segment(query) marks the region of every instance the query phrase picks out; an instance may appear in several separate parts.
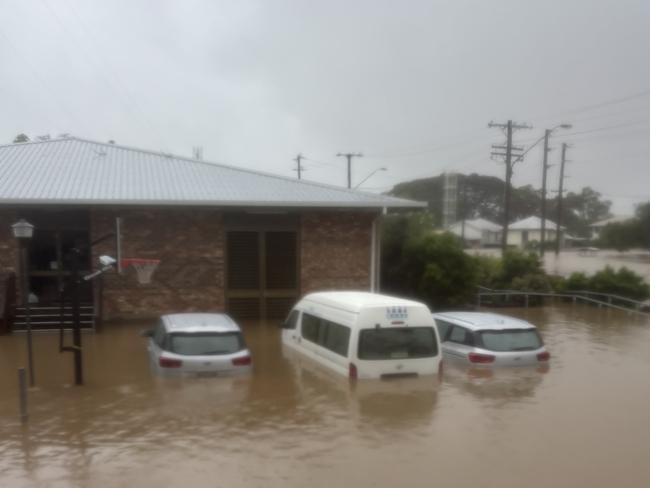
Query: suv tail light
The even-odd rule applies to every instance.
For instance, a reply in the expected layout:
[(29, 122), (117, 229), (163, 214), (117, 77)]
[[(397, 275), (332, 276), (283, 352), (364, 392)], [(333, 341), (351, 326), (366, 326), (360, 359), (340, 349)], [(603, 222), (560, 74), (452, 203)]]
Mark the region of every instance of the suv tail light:
[(352, 379), (357, 379), (358, 375), (358, 373), (356, 365), (353, 363), (349, 363), (349, 378)]
[(481, 364), (490, 363), (494, 362), (495, 358), (495, 356), (487, 354), (477, 353), (473, 352), (469, 352), (468, 357), (469, 361), (473, 363), (479, 363)]
[(250, 365), (252, 362), (251, 356), (246, 355), (248, 356), (239, 357), (239, 358), (232, 359), (232, 364), (235, 366), (243, 366)]
[(538, 361), (548, 361), (550, 358), (550, 353), (547, 351), (539, 353), (538, 352), (537, 357)]
[(165, 357), (160, 357), (159, 360), (159, 366), (163, 368), (178, 368), (182, 366), (182, 361), (178, 359), (174, 359)]

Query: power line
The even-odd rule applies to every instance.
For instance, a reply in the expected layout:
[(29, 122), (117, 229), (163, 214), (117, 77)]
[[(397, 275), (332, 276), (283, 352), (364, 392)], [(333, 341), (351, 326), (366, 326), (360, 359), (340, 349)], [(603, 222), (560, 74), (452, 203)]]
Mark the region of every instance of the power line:
[[(67, 108), (66, 104), (61, 102), (58, 94), (53, 91), (50, 84), (46, 82), (35, 67), (29, 60), (29, 56), (25, 55), (19, 51), (15, 44), (12, 41), (4, 32), (0, 30), (0, 35), (4, 38), (7, 43), (15, 52), (18, 56), (25, 64), (29, 69), (33, 77), (42, 85), (43, 89), (49, 92), (53, 100), (55, 100), (63, 112), (65, 112), (71, 122), (80, 123), (80, 120)], [(53, 121), (52, 117), (48, 115), (49, 119), (51, 124)]]
[(572, 109), (566, 112), (568, 113), (578, 113), (592, 110), (612, 105), (615, 105), (636, 99), (645, 97), (650, 96), (650, 90), (644, 90), (644, 91), (629, 95), (615, 98), (611, 99), (598, 103), (584, 106)]
[(333, 163), (325, 162), (308, 157), (307, 157), (303, 155), (302, 158), (304, 160), (309, 161), (313, 163), (332, 167), (340, 168), (340, 165), (335, 164)]
[[(158, 140), (165, 152), (169, 152), (164, 144), (165, 139), (152, 122), (150, 118), (142, 111), (137, 99), (130, 94), (118, 77), (115, 70), (108, 66), (101, 55), (93, 55), (90, 48), (86, 46), (90, 43), (81, 42), (82, 38), (76, 39), (78, 35), (73, 35), (72, 31), (65, 23), (54, 8), (48, 3), (48, 0), (41, 0), (42, 4), (48, 9), (51, 15), (58, 24), (62, 32), (69, 37), (76, 46), (83, 46), (82, 51), (88, 62), (94, 66), (95, 70), (104, 81), (108, 87), (114, 91), (118, 98), (122, 97), (126, 99), (126, 103), (121, 99), (122, 105), (129, 114), (136, 117), (144, 129), (148, 129)], [(99, 46), (88, 29), (85, 28), (83, 22), (78, 14), (71, 4), (67, 4), (69, 8), (83, 32), (95, 46)], [(111, 78), (104, 74), (109, 73)], [(138, 114), (135, 109), (140, 113)]]

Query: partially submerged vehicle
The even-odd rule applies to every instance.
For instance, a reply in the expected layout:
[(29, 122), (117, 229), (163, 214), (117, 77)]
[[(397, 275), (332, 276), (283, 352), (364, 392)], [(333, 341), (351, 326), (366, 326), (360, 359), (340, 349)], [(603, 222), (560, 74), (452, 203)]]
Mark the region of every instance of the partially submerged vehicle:
[(528, 366), (546, 364), (550, 358), (550, 354), (546, 349), (539, 333), (534, 325), (522, 320), (498, 314), (477, 312), (446, 312), (433, 314), (442, 343), (443, 356), (446, 361), (475, 366)]
[(148, 349), (152, 370), (158, 374), (173, 375), (214, 376), (249, 372), (252, 367), (251, 355), (246, 345), (240, 328), (228, 315), (220, 313), (183, 313), (163, 315), (155, 328), (145, 332), (149, 338)]
[(422, 303), (374, 293), (351, 291), (311, 293), (302, 298), (293, 308), (283, 326), (282, 343), (311, 358), (341, 375), (364, 379), (438, 374), (441, 363), (441, 356), (437, 331), (428, 307)]

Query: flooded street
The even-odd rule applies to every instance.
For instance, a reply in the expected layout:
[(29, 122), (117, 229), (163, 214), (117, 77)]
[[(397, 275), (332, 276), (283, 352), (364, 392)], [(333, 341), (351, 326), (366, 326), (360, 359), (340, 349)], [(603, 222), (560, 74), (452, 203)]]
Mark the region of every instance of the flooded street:
[[(565, 249), (557, 256), (552, 252), (547, 252), (543, 260), (543, 265), (546, 273), (567, 277), (573, 273), (578, 272), (593, 274), (609, 266), (616, 270), (626, 267), (643, 277), (645, 281), (650, 281), (650, 253), (646, 250), (633, 250), (622, 252), (605, 249), (587, 253), (583, 253), (576, 249)], [(469, 249), (468, 254), (501, 257), (500, 249)]]
[(164, 380), (150, 377), (144, 339), (137, 334), (146, 325), (106, 326), (101, 333), (84, 335), (86, 386), (72, 387), (72, 355), (57, 353), (58, 337), (53, 334), (35, 335), (36, 388), (30, 391), (30, 420), (22, 427), (18, 414), (16, 368), (24, 364), (25, 336), (0, 336), (0, 487), (161, 487), (165, 486), (284, 487), (431, 487), (646, 486), (650, 473), (650, 321), (633, 315), (583, 306), (561, 306), (535, 309), (499, 310), (537, 324), (552, 355), (548, 371), (517, 369), (490, 374), (447, 369), (441, 383), (432, 378), (394, 381), (359, 381), (355, 385), (299, 357), (283, 354), (277, 328), (272, 324), (245, 323), (245, 335), (254, 357), (253, 377), (182, 380)]

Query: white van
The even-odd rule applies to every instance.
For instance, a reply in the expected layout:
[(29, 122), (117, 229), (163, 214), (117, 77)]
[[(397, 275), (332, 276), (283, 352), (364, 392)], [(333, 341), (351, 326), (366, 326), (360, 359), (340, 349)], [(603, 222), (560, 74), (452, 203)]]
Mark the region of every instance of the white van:
[(290, 313), (283, 326), (282, 338), (283, 344), (350, 378), (384, 378), (438, 374), (441, 362), (441, 357), (437, 330), (429, 309), (421, 303), (373, 293), (345, 291), (312, 293), (302, 298)]

